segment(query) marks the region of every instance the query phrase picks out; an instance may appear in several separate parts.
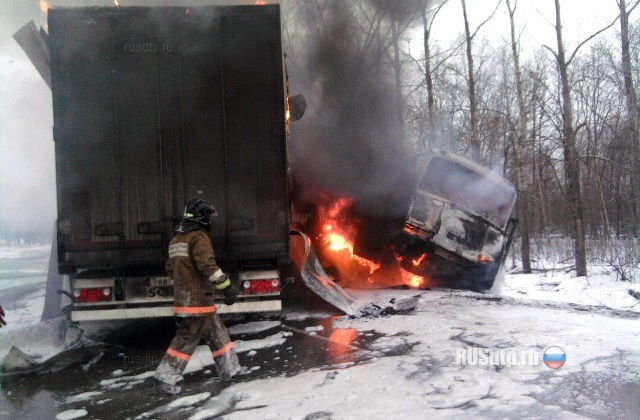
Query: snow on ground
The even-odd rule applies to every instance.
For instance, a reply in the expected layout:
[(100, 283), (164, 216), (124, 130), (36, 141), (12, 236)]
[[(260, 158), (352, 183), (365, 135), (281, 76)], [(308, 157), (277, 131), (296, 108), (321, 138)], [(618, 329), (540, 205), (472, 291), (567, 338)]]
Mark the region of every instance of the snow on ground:
[(211, 392), (206, 392), (202, 393), (181, 397), (174, 400), (170, 403), (165, 406), (159, 408), (150, 412), (147, 412), (135, 417), (135, 419), (143, 419), (152, 417), (155, 418), (163, 413), (179, 408), (188, 407), (192, 406), (206, 400), (211, 396)]
[(79, 394), (71, 396), (65, 398), (65, 403), (67, 404), (84, 401), (88, 401), (94, 398), (95, 397), (103, 394), (103, 392), (99, 391), (93, 391), (89, 392), (86, 392)]
[(51, 245), (40, 245), (38, 246), (0, 246), (0, 305), (4, 308), (8, 325), (2, 328), (9, 330), (19, 328), (25, 325), (39, 322), (43, 310), (46, 280)]
[(129, 389), (136, 384), (141, 383), (148, 378), (153, 377), (155, 371), (147, 371), (140, 374), (131, 376), (120, 376), (116, 378), (107, 379), (100, 381), (100, 386), (106, 389), (116, 389), (120, 388), (125, 389)]
[[(640, 312), (640, 302), (629, 294), (629, 290), (640, 290), (640, 284), (623, 281), (617, 281), (616, 275), (610, 268), (600, 265), (589, 265), (589, 277), (575, 277), (575, 271), (560, 265), (551, 270), (542, 268), (535, 269), (533, 274), (507, 274), (503, 285), (496, 284), (497, 294), (508, 297), (570, 303), (599, 306)], [(542, 264), (538, 263), (538, 267), (551, 267), (550, 263)]]
[(183, 373), (183, 374), (187, 374), (198, 371), (203, 370), (205, 366), (210, 366), (214, 364), (213, 354), (212, 353), (208, 346), (203, 345), (196, 347), (196, 348)]
[[(638, 389), (633, 387), (631, 400), (620, 401), (621, 412), (611, 412), (611, 394), (598, 395), (598, 381), (584, 388), (574, 387), (576, 377), (592, 374), (600, 381), (608, 382), (613, 391), (638, 381), (640, 369), (640, 353), (637, 346), (640, 324), (635, 315), (628, 319), (569, 310), (561, 304), (550, 307), (521, 307), (511, 298), (505, 303), (480, 295), (459, 291), (435, 290), (422, 293), (416, 311), (403, 314), (362, 318), (342, 317), (334, 322), (334, 327), (364, 331), (373, 330), (386, 335), (370, 347), (371, 358), (360, 364), (344, 369), (337, 366), (324, 366), (290, 377), (280, 377), (235, 384), (194, 411), (193, 420), (223, 414), (228, 419), (285, 419), (330, 418), (334, 419), (437, 418), (582, 418), (575, 412), (598, 417), (636, 418)], [(458, 349), (469, 347), (533, 351), (539, 355), (538, 364), (517, 366), (464, 366), (457, 359)], [(567, 363), (557, 371), (542, 364), (542, 354), (549, 346), (560, 346), (567, 355)], [(386, 302), (392, 297), (416, 295), (416, 291), (392, 291), (355, 292), (362, 299)], [(559, 401), (544, 396), (558, 392)], [(227, 412), (217, 410), (216, 405), (228, 407)]]
[(0, 260), (11, 260), (22, 259), (20, 260), (43, 257), (48, 261), (49, 256), (51, 249), (51, 244), (43, 244), (41, 245), (22, 245), (10, 246), (4, 245), (0, 246)]
[(57, 420), (70, 420), (84, 417), (88, 414), (87, 410), (83, 409), (71, 409), (73, 410), (69, 410), (59, 413), (56, 417)]
[(290, 336), (293, 333), (287, 332), (280, 332), (269, 336), (262, 339), (246, 340), (234, 340), (234, 347), (237, 353), (247, 352), (251, 350), (261, 349), (262, 348), (278, 346), (282, 344), (286, 341), (286, 337)]
[[(42, 363), (65, 351), (87, 346), (94, 345), (94, 341), (84, 336), (81, 329), (70, 324), (65, 317), (61, 317), (41, 322), (28, 324), (27, 322), (9, 329), (0, 331), (0, 359), (8, 370), (16, 364), (25, 367), (19, 363), (26, 362), (27, 364)], [(7, 360), (11, 358), (11, 363)]]
[[(387, 316), (373, 313), (358, 317), (345, 316), (334, 320), (333, 327), (366, 335), (371, 331), (384, 335), (359, 351), (358, 362), (322, 366), (288, 377), (277, 377), (236, 383), (214, 397), (204, 388), (191, 395), (182, 395), (146, 415), (153, 417), (178, 409), (189, 410), (194, 420), (223, 415), (228, 419), (307, 419), (460, 418), (512, 418), (517, 417), (567, 419), (583, 416), (601, 418), (640, 419), (640, 330), (638, 301), (627, 293), (629, 289), (640, 290), (640, 285), (616, 281), (615, 275), (602, 266), (590, 266), (588, 278), (576, 278), (568, 268), (556, 265), (553, 270), (539, 271), (529, 275), (510, 273), (487, 295), (455, 290), (400, 290), (354, 291), (364, 309), (372, 302), (384, 307), (393, 299), (420, 296), (415, 311)], [(0, 361), (14, 344), (40, 362), (68, 349), (92, 343), (82, 341), (77, 330), (68, 327), (62, 318), (39, 323), (44, 293), (44, 277), (30, 277), (37, 268), (17, 263), (31, 258), (39, 264), (48, 258), (41, 249), (7, 250), (0, 246), (0, 302), (6, 310), (9, 327), (0, 329)], [(497, 366), (463, 365), (459, 351), (470, 348), (532, 351), (539, 355), (538, 365)], [(100, 381), (100, 390), (129, 390), (154, 374), (149, 371), (139, 375), (114, 377), (123, 371)], [(257, 340), (235, 340), (238, 352), (282, 345), (293, 332), (282, 331)], [(542, 354), (549, 346), (560, 346), (567, 355), (567, 363), (556, 371), (542, 364)], [(235, 327), (234, 334), (255, 333), (286, 326), (271, 321)], [(190, 371), (198, 370), (212, 363), (207, 347), (198, 347)], [(299, 332), (317, 340), (330, 338), (332, 330), (311, 329)], [(15, 287), (34, 286), (11, 302), (4, 300)], [(313, 313), (286, 313), (283, 323), (313, 317)], [(86, 409), (61, 412), (58, 418), (73, 418), (87, 415)], [(101, 391), (67, 397), (81, 402), (98, 396)], [(349, 340), (342, 347), (354, 351)], [(329, 346), (326, 351), (336, 351), (339, 346)]]

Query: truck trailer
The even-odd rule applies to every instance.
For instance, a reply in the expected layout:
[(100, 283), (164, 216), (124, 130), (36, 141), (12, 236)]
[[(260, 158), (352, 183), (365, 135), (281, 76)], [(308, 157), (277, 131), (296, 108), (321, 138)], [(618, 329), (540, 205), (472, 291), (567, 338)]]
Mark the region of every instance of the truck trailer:
[[(173, 316), (173, 281), (164, 271), (169, 240), (188, 200), (201, 197), (213, 203), (219, 212), (209, 232), (220, 267), (239, 283), (241, 293), (236, 303), (228, 306), (217, 300), (218, 313), (278, 313), (282, 308), (281, 290), (284, 278), (294, 273), (317, 295), (347, 313), (354, 313), (356, 299), (331, 280), (316, 257), (311, 239), (301, 232), (290, 232), (290, 194), (287, 144), (289, 115), (304, 113), (304, 100), (296, 112), (293, 98), (289, 98), (281, 37), (279, 5), (254, 6), (162, 7), (109, 7), (51, 8), (48, 15), (48, 34), (30, 22), (13, 35), (52, 87), (58, 216), (43, 319), (60, 314), (60, 292), (72, 300), (66, 311), (74, 322)], [(389, 239), (384, 229), (362, 230), (355, 246), (367, 258), (391, 240), (405, 261), (422, 260), (426, 254), (428, 263), (404, 268), (439, 281), (438, 285), (483, 290), (490, 288), (510, 245), (516, 223), (512, 216), (516, 197), (515, 188), (507, 180), (464, 158), (442, 151), (433, 150), (414, 158), (420, 177), (400, 205), (407, 207), (406, 220), (374, 222), (375, 226), (391, 226)], [(291, 239), (303, 249), (302, 258), (291, 265)], [(51, 274), (56, 272), (69, 277), (65, 284)]]
[(281, 311), (282, 269), (290, 264), (289, 199), (287, 151), (287, 86), (281, 39), (279, 5), (262, 6), (51, 8), (48, 17), (48, 48), (50, 56), (53, 103), (58, 217), (56, 238), (58, 272), (69, 276), (69, 287), (64, 293), (72, 297), (71, 320), (84, 321), (172, 316), (172, 279), (164, 272), (168, 243), (189, 199), (202, 197), (213, 203), (219, 212), (209, 232), (220, 267), (239, 283), (241, 292), (236, 303), (230, 306), (217, 301), (218, 313), (268, 313)]

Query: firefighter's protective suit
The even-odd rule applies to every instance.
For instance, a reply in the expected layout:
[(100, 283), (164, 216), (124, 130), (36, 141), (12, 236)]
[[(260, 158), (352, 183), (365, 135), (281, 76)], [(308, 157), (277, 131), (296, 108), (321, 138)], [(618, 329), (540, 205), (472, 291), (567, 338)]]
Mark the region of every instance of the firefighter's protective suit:
[[(204, 230), (205, 225), (185, 219), (178, 229), (169, 246), (169, 258), (166, 264), (166, 270), (174, 282), (174, 311), (176, 316), (177, 332), (155, 373), (156, 379), (172, 387), (182, 378), (182, 373), (195, 349), (202, 339), (209, 345), (220, 377), (226, 380), (240, 371), (239, 361), (227, 331), (218, 314), (214, 302), (214, 287), (225, 292), (225, 297), (234, 286), (217, 264), (210, 239)], [(232, 304), (235, 296), (230, 299), (225, 299), (225, 303)], [(185, 210), (185, 216), (192, 215)]]

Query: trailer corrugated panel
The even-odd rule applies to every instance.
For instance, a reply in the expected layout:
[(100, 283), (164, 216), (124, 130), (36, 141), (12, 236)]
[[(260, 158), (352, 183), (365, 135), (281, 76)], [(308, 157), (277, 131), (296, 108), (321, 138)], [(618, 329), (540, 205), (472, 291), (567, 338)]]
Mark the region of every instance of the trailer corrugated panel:
[(284, 72), (280, 36), (280, 13), (278, 5), (258, 6), (127, 8), (53, 8), (49, 14), (58, 198), (59, 266), (61, 273), (88, 268), (137, 268), (162, 264), (166, 257), (166, 246), (187, 199), (199, 196), (212, 202), (220, 212), (211, 233), (220, 262), (231, 264), (259, 259), (289, 261), (289, 203), (287, 179)]

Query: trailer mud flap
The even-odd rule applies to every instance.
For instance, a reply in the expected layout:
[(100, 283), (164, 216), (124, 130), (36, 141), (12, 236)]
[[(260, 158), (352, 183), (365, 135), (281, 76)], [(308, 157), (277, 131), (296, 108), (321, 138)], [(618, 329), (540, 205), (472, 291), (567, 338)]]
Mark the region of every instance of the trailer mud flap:
[(300, 235), (304, 241), (304, 252), (300, 267), (301, 276), (303, 281), (309, 289), (325, 301), (349, 315), (354, 315), (356, 311), (356, 298), (350, 294), (341, 287), (331, 280), (324, 270), (317, 256), (310, 239), (306, 234), (296, 230), (291, 230), (291, 235)]
[(62, 295), (56, 291), (64, 288), (63, 275), (58, 273), (58, 258), (57, 235), (57, 223), (54, 222), (52, 244), (48, 269), (44, 306), (41, 321), (44, 321), (66, 315), (62, 310)]

